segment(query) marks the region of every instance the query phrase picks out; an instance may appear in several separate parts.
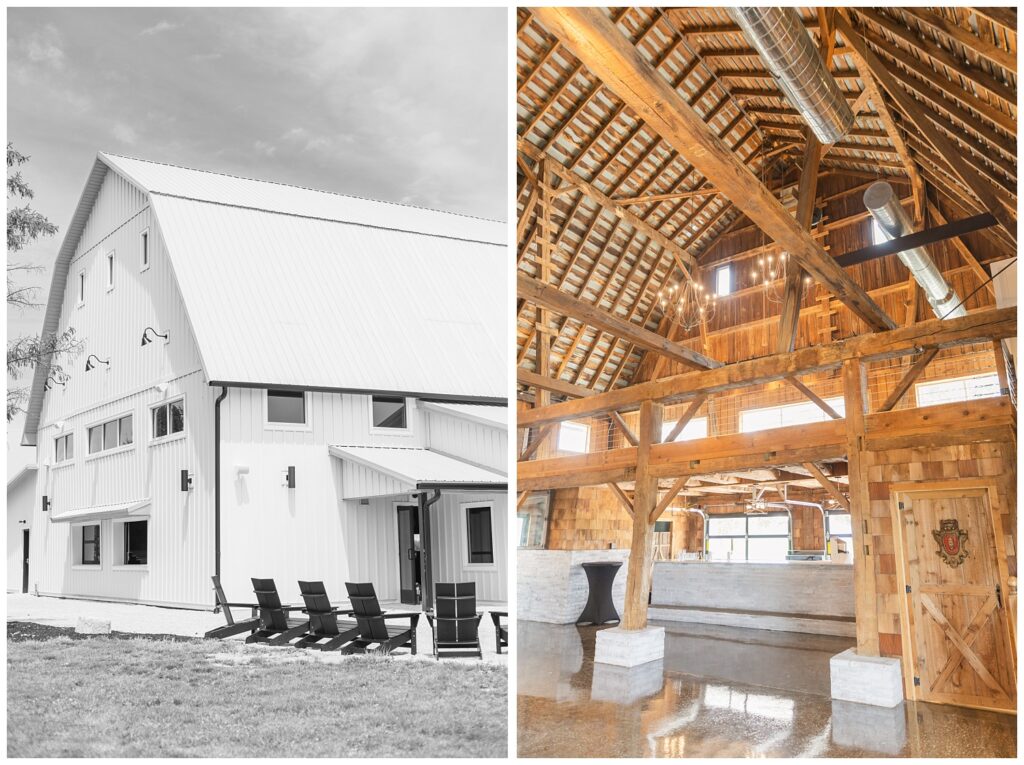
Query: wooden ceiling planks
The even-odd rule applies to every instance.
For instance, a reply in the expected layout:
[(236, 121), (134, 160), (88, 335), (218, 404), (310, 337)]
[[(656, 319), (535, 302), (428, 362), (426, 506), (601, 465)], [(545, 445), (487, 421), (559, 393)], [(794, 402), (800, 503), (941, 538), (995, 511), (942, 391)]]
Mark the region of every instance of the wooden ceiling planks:
[[(519, 10), (517, 116), (521, 137), (612, 199), (612, 204), (699, 257), (709, 246), (721, 252), (724, 232), (747, 220), (722, 193), (702, 193), (710, 184), (694, 167), (578, 61), (537, 19), (537, 13)], [(1016, 53), (1015, 14), (1001, 9), (933, 9), (851, 8), (850, 16), (896, 84), (922, 107), (922, 116), (960, 149), (971, 169), (1009, 205), (1016, 198), (1015, 119), (1016, 72), (1003, 67)], [(722, 138), (769, 183), (800, 167), (806, 123), (786, 101), (760, 92), (772, 89), (763, 63), (721, 8), (620, 8), (609, 12), (619, 31)], [(652, 331), (664, 325), (655, 296), (673, 270), (673, 258), (611, 210), (605, 210), (575, 191), (556, 197), (551, 209), (560, 244), (552, 249), (552, 270), (557, 282), (574, 295), (599, 296), (599, 308)], [(599, 391), (630, 382), (644, 354), (632, 343), (565, 317), (561, 336), (553, 338), (553, 364), (560, 376)], [(821, 172), (861, 180), (904, 176), (903, 163), (873, 99), (858, 113), (854, 129), (822, 158)], [(898, 141), (904, 141), (917, 171), (944, 207), (947, 219), (984, 208), (950, 166), (898, 109)], [(832, 66), (851, 100), (863, 99), (864, 89), (851, 48), (839, 38)], [(520, 303), (519, 360), (528, 368), (532, 365), (533, 305)], [(526, 224), (519, 267), (533, 275), (531, 226)], [(971, 237), (1007, 248), (1014, 246), (1001, 230), (987, 230)], [(816, 8), (799, 10), (813, 36), (819, 27)], [(520, 211), (530, 204), (529, 180), (521, 183)], [(981, 256), (986, 263), (992, 251), (986, 243)], [(706, 272), (694, 274), (706, 283)], [(537, 215), (535, 202), (527, 212)]]

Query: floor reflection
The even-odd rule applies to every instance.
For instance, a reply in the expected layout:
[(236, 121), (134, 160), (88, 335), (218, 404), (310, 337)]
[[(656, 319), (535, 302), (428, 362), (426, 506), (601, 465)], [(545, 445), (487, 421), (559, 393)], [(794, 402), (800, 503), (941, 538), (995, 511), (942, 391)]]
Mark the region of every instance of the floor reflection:
[(886, 756), (943, 757), (1013, 757), (1016, 751), (1016, 720), (1014, 716), (919, 703), (890, 710), (831, 700), (829, 696), (829, 658), (852, 645), (848, 639), (697, 625), (667, 624), (665, 660), (630, 670), (592, 662), (597, 628), (518, 622), (518, 754), (525, 757), (855, 757)]

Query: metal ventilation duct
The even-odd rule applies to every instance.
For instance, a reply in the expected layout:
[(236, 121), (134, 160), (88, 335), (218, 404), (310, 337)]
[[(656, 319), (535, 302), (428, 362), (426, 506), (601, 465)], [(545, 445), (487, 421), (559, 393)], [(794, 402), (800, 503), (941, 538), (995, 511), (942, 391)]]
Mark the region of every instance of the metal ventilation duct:
[(855, 117), (842, 91), (830, 73), (795, 9), (791, 7), (734, 7), (728, 9), (729, 15), (740, 27), (748, 40), (757, 51), (792, 104), (802, 114), (821, 144), (832, 144), (844, 136), (852, 127)]
[[(937, 317), (942, 318), (958, 318), (966, 315), (966, 311), (955, 291), (946, 281), (924, 249), (919, 247), (896, 254), (907, 267), (924, 292)], [(866, 207), (873, 216), (886, 240), (893, 239), (912, 232), (909, 219), (891, 185), (883, 181), (872, 183), (865, 192), (863, 198)]]

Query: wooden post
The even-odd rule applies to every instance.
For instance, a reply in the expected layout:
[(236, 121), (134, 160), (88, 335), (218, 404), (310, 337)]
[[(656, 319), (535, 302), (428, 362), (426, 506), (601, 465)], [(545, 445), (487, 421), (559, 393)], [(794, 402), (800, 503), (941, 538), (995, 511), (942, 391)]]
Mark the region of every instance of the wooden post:
[(870, 533), (870, 503), (867, 466), (864, 447), (868, 401), (866, 381), (866, 365), (861, 359), (850, 359), (843, 362), (842, 376), (845, 404), (848, 470), (854, 568), (854, 587), (857, 651), (859, 656), (879, 656), (874, 554)]
[(663, 405), (647, 400), (641, 403), (638, 434), (637, 463), (633, 504), (633, 516), (632, 535), (628, 567), (624, 610), (621, 627), (626, 630), (641, 630), (647, 626), (648, 600), (652, 561), (653, 523), (652, 516), (658, 501), (658, 479), (650, 476), (649, 463), (650, 445), (660, 441), (663, 412)]

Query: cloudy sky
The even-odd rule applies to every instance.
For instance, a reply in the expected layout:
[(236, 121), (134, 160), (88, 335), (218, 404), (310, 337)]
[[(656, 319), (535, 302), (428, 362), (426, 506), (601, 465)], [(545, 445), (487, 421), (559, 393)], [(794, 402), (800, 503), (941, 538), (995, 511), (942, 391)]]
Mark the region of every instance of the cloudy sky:
[[(37, 194), (33, 205), (64, 231), (98, 151), (498, 219), (506, 220), (506, 11), (502, 9), (32, 9), (8, 10), (8, 140), (31, 158), (22, 173)], [(42, 310), (21, 314), (8, 312), (9, 334), (37, 332), (42, 319)], [(11, 447), (20, 440), (20, 419), (8, 435), (8, 469), (32, 461), (33, 453)], [(24, 259), (51, 266), (62, 234), (26, 252)], [(50, 270), (34, 280), (46, 290)]]

